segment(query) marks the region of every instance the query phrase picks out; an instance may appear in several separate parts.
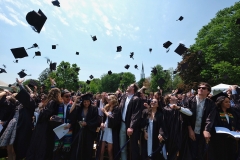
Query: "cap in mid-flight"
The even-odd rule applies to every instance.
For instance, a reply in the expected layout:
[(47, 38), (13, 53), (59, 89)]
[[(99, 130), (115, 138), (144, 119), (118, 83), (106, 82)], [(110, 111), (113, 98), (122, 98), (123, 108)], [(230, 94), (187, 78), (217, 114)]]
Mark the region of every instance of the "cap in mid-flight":
[(37, 11), (36, 13), (34, 10), (30, 12), (28, 12), (28, 14), (26, 16), (26, 20), (31, 26), (34, 31), (40, 33), (47, 19), (47, 18), (41, 10), (39, 9), (38, 13)]
[(126, 67), (124, 68), (129, 69), (130, 65), (129, 66), (128, 64), (124, 66)]
[(117, 51), (115, 52), (121, 52), (122, 51), (122, 47), (121, 46), (117, 46)]
[(57, 0), (53, 1), (52, 0), (52, 4), (55, 6), (60, 7), (60, 2)]

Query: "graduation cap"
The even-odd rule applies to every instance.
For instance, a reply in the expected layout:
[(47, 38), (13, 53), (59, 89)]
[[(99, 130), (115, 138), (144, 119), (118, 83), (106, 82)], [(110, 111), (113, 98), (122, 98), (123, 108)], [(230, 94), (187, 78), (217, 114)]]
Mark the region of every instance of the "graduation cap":
[(13, 84), (9, 84), (8, 87), (11, 87), (12, 85)]
[(30, 87), (38, 86), (38, 83), (34, 80), (30, 79), (29, 83), (28, 84), (29, 88)]
[(173, 74), (176, 74), (177, 72), (178, 71), (173, 71)]
[(121, 46), (117, 46), (117, 51), (115, 52), (121, 52), (122, 51), (122, 47)]
[(38, 13), (34, 11), (29, 12), (26, 16), (26, 19), (27, 21), (31, 26), (34, 31), (40, 33), (43, 26), (47, 19), (47, 18), (41, 10), (39, 9)]
[(185, 18), (181, 16), (180, 16), (178, 20), (176, 20), (176, 21), (180, 20), (178, 21), (181, 21)]
[(6, 65), (3, 64), (3, 67), (6, 68)]
[(95, 36), (91, 36), (93, 41), (96, 41), (97, 39), (97, 37)]
[(149, 48), (149, 52), (151, 53), (152, 52), (152, 48)]
[(53, 1), (52, 0), (52, 4), (55, 6), (60, 7), (60, 2), (57, 0)]
[(23, 58), (28, 56), (28, 55), (24, 47), (19, 47), (21, 48), (15, 48), (11, 49), (11, 51), (13, 55), (15, 58), (15, 59), (19, 58)]
[(183, 90), (182, 89), (178, 89), (178, 92), (175, 94), (182, 94), (183, 92)]
[(218, 98), (222, 96), (227, 97), (228, 96), (227, 93), (221, 92), (211, 97), (210, 99), (214, 101), (215, 102), (216, 102)]
[(37, 43), (34, 43), (32, 47), (25, 49), (27, 50), (33, 48), (39, 48)]
[(134, 65), (134, 68), (137, 69), (138, 69), (138, 65)]
[(0, 69), (0, 73), (7, 73), (5, 69), (1, 68)]
[(89, 84), (92, 82), (89, 80), (87, 80), (86, 83)]
[(87, 100), (91, 100), (93, 96), (93, 95), (88, 93), (86, 94), (85, 94), (81, 96), (82, 100), (82, 101)]
[(237, 23), (239, 26), (240, 22), (240, 18), (239, 17), (236, 21), (236, 25)]
[(164, 43), (163, 46), (164, 48), (168, 49), (172, 44), (172, 42), (168, 41)]
[(179, 46), (175, 49), (175, 52), (181, 56), (187, 49), (184, 44), (181, 44), (180, 42)]
[(129, 66), (128, 64), (124, 66), (126, 67), (124, 68), (129, 69), (130, 65)]
[(35, 52), (35, 56), (33, 58), (36, 56), (41, 56), (41, 52), (40, 51), (36, 51), (38, 52)]
[(108, 72), (108, 75), (111, 75), (112, 73), (112, 71), (110, 69)]
[(157, 82), (159, 86), (163, 86), (166, 81), (162, 78), (160, 78)]
[(155, 76), (157, 73), (157, 68), (155, 67), (153, 67), (151, 71)]
[(134, 52), (130, 52), (130, 58), (134, 59), (133, 56), (134, 56)]
[(12, 62), (17, 63), (18, 63), (18, 60)]
[(79, 55), (79, 52), (76, 52), (76, 55)]
[(167, 70), (162, 70), (165, 72), (167, 72)]
[(15, 97), (23, 106), (28, 107), (30, 106), (30, 96), (28, 92), (27, 94), (27, 91), (23, 89), (21, 90), (20, 91)]
[(50, 70), (53, 71), (51, 70), (56, 70), (56, 67), (57, 63), (55, 61), (54, 63), (50, 62)]
[(56, 47), (58, 44), (54, 45), (52, 45), (52, 49), (56, 49)]
[(95, 77), (92, 75), (90, 75), (89, 78), (92, 79)]
[(18, 74), (20, 78), (23, 78), (28, 75), (24, 72), (26, 70), (23, 70), (18, 73)]

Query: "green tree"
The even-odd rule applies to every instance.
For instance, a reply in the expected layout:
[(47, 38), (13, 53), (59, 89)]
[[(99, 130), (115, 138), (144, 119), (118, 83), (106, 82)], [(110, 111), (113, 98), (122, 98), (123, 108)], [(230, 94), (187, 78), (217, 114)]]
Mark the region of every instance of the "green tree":
[[(240, 40), (240, 32), (239, 25), (236, 25), (236, 21), (240, 16), (240, 2), (236, 2), (233, 6), (224, 9), (217, 12), (216, 17), (211, 20), (207, 25), (202, 27), (202, 29), (198, 32), (197, 37), (195, 42), (185, 54), (184, 53), (183, 60), (179, 63), (178, 68), (179, 74), (187, 88), (191, 88), (196, 86), (200, 81), (205, 81), (213, 85), (220, 83), (235, 84), (239, 83), (240, 73), (240, 58), (240, 46), (239, 48)], [(187, 70), (183, 64), (188, 64)]]
[(101, 80), (97, 78), (98, 79), (93, 79), (89, 85), (89, 91), (93, 93), (94, 94), (100, 91), (100, 88)]
[(136, 82), (136, 78), (135, 75), (129, 72), (123, 72), (125, 73), (120, 73), (119, 76), (123, 78), (122, 79), (120, 82), (120, 87), (122, 90), (126, 90), (129, 85), (135, 83)]
[(141, 78), (137, 83), (139, 88), (142, 88), (144, 83), (146, 79), (145, 78)]
[[(80, 68), (75, 64), (72, 64), (72, 65), (68, 62), (66, 62), (62, 61), (57, 67), (56, 71), (52, 71), (49, 75), (49, 77), (53, 78), (57, 84), (56, 87), (65, 89), (72, 90), (76, 91), (77, 90), (79, 86), (78, 81), (78, 76)], [(44, 80), (44, 84), (48, 87), (50, 87), (50, 82), (49, 78), (48, 78)]]

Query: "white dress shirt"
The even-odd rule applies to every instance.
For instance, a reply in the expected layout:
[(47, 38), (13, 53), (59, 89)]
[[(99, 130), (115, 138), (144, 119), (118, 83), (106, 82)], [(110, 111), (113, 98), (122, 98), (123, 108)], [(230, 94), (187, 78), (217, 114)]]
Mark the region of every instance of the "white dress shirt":
[(126, 99), (123, 111), (122, 115), (122, 119), (125, 123), (125, 119), (128, 105), (130, 101), (133, 96), (134, 95), (128, 95)]

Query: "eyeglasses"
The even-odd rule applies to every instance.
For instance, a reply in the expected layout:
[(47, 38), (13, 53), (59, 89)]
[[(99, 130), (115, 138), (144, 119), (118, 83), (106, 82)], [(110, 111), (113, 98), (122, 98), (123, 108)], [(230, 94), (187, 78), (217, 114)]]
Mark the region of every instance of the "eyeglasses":
[(151, 103), (155, 103), (154, 104), (158, 102), (156, 101), (151, 101)]
[(204, 87), (198, 87), (198, 89), (206, 90), (208, 88)]

